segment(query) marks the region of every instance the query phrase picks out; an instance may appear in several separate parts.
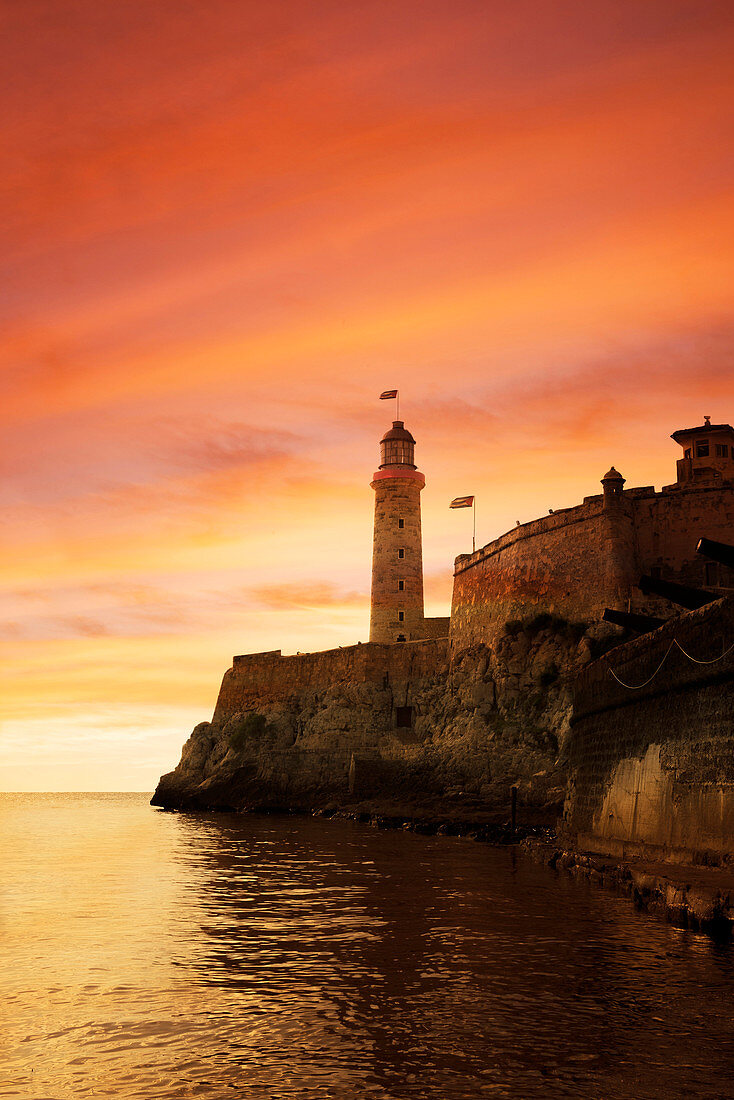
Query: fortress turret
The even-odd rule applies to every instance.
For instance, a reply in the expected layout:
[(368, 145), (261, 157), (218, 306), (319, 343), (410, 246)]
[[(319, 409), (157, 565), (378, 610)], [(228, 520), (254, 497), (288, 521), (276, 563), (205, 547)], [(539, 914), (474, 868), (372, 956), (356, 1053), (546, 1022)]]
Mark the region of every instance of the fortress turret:
[(613, 465), (601, 480), (603, 491), (602, 535), (604, 548), (603, 573), (597, 577), (597, 583), (610, 593), (617, 608), (628, 608), (632, 590), (640, 573), (636, 556), (634, 520), (631, 501), (625, 497), (624, 488), (625, 478)]
[(415, 440), (400, 420), (396, 420), (380, 441), (381, 463), (370, 484), (375, 494), (370, 636), (370, 642), (391, 643), (415, 640), (425, 637), (420, 496), (426, 482), (423, 474), (417, 470), (414, 461)]
[(612, 507), (622, 498), (623, 488), (626, 480), (613, 465), (601, 480), (603, 491), (604, 508)]

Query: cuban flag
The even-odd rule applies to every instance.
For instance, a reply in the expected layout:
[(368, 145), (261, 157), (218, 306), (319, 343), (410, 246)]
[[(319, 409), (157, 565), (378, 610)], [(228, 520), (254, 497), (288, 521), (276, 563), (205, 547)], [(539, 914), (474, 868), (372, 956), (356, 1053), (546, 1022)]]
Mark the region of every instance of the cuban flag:
[(462, 497), (458, 497), (453, 499), (450, 504), (450, 508), (460, 508), (471, 507), (474, 502), (474, 496), (464, 496)]
[(384, 391), (380, 395), (380, 400), (395, 399), (398, 393), (397, 389)]

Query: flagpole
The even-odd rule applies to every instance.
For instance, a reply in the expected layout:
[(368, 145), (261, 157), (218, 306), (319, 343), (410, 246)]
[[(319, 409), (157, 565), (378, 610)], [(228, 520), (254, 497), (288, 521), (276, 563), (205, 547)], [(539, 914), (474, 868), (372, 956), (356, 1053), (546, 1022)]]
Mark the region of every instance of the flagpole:
[(400, 418), (399, 397), (399, 390), (396, 391), (397, 407), (397, 414), (396, 418), (399, 422)]

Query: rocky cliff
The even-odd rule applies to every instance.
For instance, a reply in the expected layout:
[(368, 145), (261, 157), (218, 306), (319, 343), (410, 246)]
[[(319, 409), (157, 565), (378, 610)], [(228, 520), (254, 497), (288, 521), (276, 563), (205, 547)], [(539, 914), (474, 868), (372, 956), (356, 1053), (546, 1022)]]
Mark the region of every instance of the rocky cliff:
[(565, 784), (564, 755), (571, 710), (571, 678), (591, 660), (600, 643), (586, 627), (542, 615), (531, 621), (509, 623), (491, 647), (482, 644), (451, 654), (445, 641), (387, 646), (364, 645), (299, 658), (268, 654), (236, 659), (224, 679), (213, 721), (198, 724), (185, 745), (178, 768), (161, 778), (152, 804), (172, 808), (235, 810), (281, 808), (297, 810), (348, 809), (455, 816), (507, 811), (510, 787), (517, 784), (521, 804), (530, 812), (554, 814), (562, 802)]

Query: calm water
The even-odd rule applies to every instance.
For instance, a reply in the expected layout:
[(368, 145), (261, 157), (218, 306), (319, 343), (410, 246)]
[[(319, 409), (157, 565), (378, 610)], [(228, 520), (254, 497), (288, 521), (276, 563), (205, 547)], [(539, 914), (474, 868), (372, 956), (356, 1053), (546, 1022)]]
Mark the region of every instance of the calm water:
[(293, 818), (175, 815), (154, 811), (140, 795), (0, 796), (1, 943), (0, 994), (1, 1096), (45, 1098), (116, 1097), (408, 1098), (497, 1097), (728, 1097), (734, 1093), (734, 952), (701, 936), (681, 932), (633, 911), (630, 902), (482, 844), (375, 830), (367, 826)]

